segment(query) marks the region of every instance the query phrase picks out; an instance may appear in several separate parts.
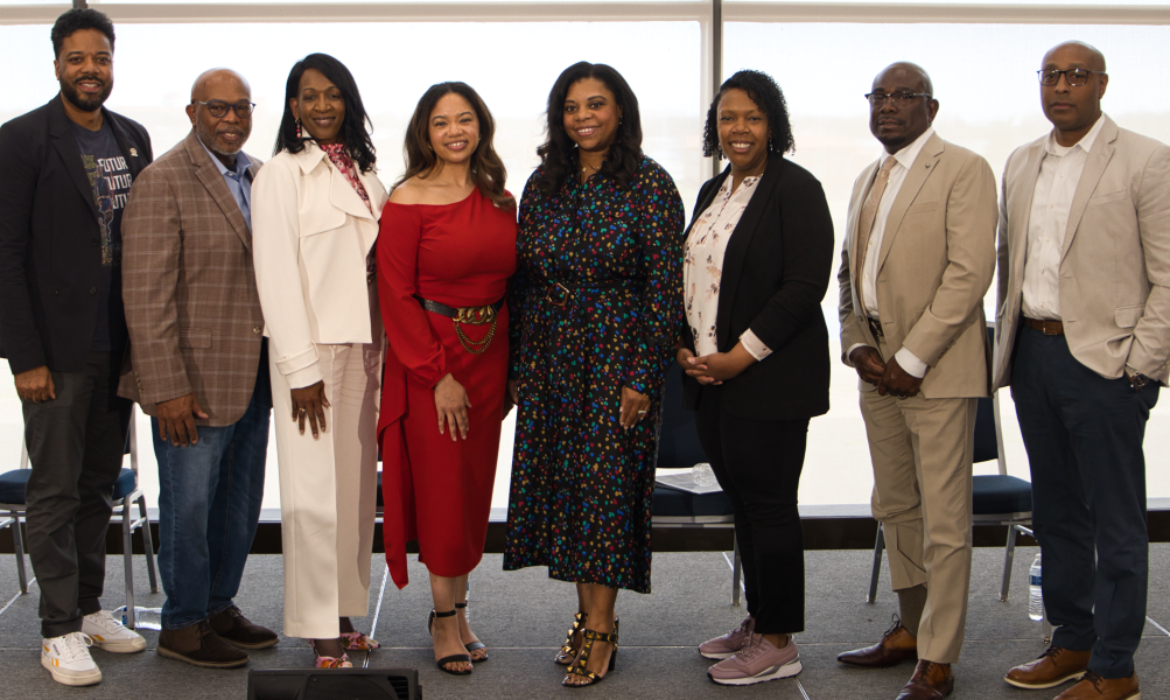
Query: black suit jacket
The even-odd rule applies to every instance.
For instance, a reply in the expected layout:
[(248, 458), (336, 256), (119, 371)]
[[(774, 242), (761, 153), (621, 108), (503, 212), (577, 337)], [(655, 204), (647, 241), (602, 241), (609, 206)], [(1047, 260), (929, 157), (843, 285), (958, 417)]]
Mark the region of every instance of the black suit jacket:
[[(0, 356), (7, 357), (14, 374), (46, 365), (52, 370), (67, 372), (81, 371), (89, 356), (97, 317), (101, 267), (100, 222), (71, 122), (59, 95), (44, 106), (0, 125)], [(133, 178), (153, 159), (149, 136), (142, 125), (102, 108), (103, 116), (111, 127)]]
[[(771, 420), (796, 420), (821, 415), (829, 410), (830, 355), (827, 330), (821, 305), (832, 274), (834, 239), (832, 221), (821, 184), (811, 173), (777, 154), (772, 154), (761, 180), (727, 245), (721, 279), (716, 326), (718, 351), (729, 352), (749, 327), (773, 353), (721, 386), (723, 411), (739, 416)], [(702, 186), (690, 224), (710, 206), (725, 179), (731, 175), (728, 169)], [(709, 389), (684, 374), (684, 407), (693, 410)], [(684, 345), (693, 351), (695, 346), (689, 327), (684, 333)]]

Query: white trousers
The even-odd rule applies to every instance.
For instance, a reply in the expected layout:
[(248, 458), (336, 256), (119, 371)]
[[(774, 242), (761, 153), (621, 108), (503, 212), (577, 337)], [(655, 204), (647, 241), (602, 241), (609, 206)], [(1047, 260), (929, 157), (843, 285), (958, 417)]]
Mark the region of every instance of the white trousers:
[(304, 435), (291, 418), (292, 408), (289, 384), (271, 361), (274, 416), (279, 464), (285, 594), (284, 599), (284, 634), (289, 637), (324, 639), (339, 637), (339, 617), (362, 617), (368, 615), (371, 562), (376, 505), (377, 459), (376, 429), (381, 345), (369, 344), (316, 345), (330, 408), (326, 409), (326, 428), (315, 440), (307, 420)]

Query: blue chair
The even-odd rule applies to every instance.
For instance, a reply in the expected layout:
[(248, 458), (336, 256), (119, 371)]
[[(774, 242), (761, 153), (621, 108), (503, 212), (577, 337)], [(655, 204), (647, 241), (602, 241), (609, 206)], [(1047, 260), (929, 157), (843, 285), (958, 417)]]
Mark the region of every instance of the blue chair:
[[(991, 397), (978, 399), (978, 404), (974, 439), (974, 463), (996, 460), (998, 464), (998, 474), (973, 476), (973, 526), (999, 525), (1008, 527), (1000, 600), (1004, 602), (1008, 600), (1014, 552), (1019, 532), (1031, 536), (1032, 494), (1030, 482), (1007, 474), (1004, 456), (998, 395), (994, 393)], [(874, 560), (867, 602), (875, 602), (885, 542), (883, 529), (879, 523), (874, 555)], [(992, 346), (994, 346), (994, 326), (989, 324), (987, 331)]]
[[(151, 529), (144, 495), (137, 482), (138, 456), (135, 421), (133, 414), (129, 426), (126, 453), (130, 455), (130, 469), (123, 468), (113, 487), (113, 517), (121, 516), (125, 573), (126, 606), (129, 611), (134, 608), (134, 596), (132, 554), (132, 536), (135, 531), (141, 532), (146, 558), (151, 593), (158, 593), (158, 587)], [(27, 449), (22, 440), (21, 468), (0, 474), (0, 518), (0, 527), (11, 527), (17, 560), (18, 576), (21, 593), (28, 594), (29, 582), (24, 563), (22, 520), (26, 515), (25, 490), (31, 472)], [(127, 626), (133, 628), (133, 616), (128, 616)], [(136, 503), (138, 515), (133, 512)]]
[[(693, 415), (682, 407), (682, 369), (673, 362), (666, 376), (662, 407), (663, 419), (659, 439), (656, 466), (660, 468), (691, 468), (696, 464), (708, 462), (697, 436)], [(656, 484), (653, 494), (652, 511), (652, 526), (659, 528), (734, 528), (732, 503), (722, 491), (703, 494), (695, 494)], [(733, 588), (732, 599), (733, 605), (740, 605), (742, 570), (737, 541), (733, 546), (732, 577)]]

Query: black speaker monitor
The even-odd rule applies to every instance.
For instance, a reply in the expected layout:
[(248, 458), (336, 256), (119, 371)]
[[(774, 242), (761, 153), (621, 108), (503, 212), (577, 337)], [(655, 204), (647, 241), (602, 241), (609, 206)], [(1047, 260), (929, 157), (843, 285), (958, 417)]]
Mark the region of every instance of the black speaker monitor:
[(390, 668), (351, 668), (326, 670), (312, 669), (251, 670), (248, 675), (247, 700), (422, 700), (422, 690), (416, 669)]

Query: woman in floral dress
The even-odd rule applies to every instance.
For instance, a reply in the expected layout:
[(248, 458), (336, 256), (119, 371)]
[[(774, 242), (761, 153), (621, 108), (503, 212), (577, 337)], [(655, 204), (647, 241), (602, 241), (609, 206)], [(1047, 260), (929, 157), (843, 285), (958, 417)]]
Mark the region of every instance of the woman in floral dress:
[(572, 631), (556, 661), (570, 667), (563, 684), (577, 686), (598, 683), (612, 667), (617, 652), (616, 594), (621, 587), (648, 594), (650, 587), (651, 502), (663, 382), (683, 321), (681, 264), (685, 210), (670, 175), (641, 151), (642, 136), (637, 100), (625, 80), (610, 66), (581, 62), (563, 71), (549, 95), (547, 141), (537, 150), (543, 162), (526, 184), (520, 207), (517, 274), (512, 285), (512, 357), (509, 386), (518, 410), (504, 569), (548, 565), (550, 578), (577, 583), (578, 607)]

